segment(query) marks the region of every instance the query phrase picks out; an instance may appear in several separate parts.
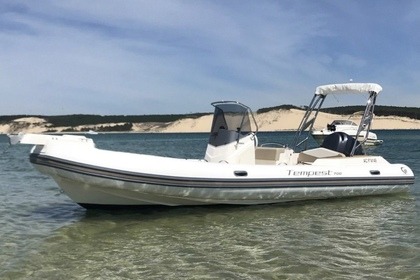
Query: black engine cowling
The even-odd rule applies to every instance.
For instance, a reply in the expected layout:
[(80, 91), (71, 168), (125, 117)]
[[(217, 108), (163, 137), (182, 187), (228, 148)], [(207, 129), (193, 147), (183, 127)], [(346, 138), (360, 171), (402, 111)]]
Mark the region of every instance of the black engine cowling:
[(335, 132), (325, 137), (321, 146), (322, 147), (342, 153), (347, 156), (350, 156), (353, 147), (355, 143), (356, 141), (357, 143), (357, 147), (355, 151), (354, 155), (363, 155), (364, 153), (362, 148), (359, 142), (352, 137), (347, 134), (343, 132)]

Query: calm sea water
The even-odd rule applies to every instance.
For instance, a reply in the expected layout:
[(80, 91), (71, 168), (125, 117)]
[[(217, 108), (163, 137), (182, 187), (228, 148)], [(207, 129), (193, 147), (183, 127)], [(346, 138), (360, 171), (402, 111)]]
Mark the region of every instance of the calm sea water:
[[(29, 146), (9, 146), (5, 135), (0, 136), (0, 279), (267, 279), (420, 279), (420, 182), (419, 178), (410, 193), (398, 195), (292, 203), (260, 206), (147, 208), (134, 211), (88, 211), (78, 206), (63, 194), (51, 179), (35, 171), (28, 161)], [(207, 134), (108, 134), (91, 136), (100, 148), (180, 157), (199, 158), (203, 157), (207, 141)], [(420, 178), (420, 131), (376, 131), (385, 144), (370, 152), (381, 154), (390, 161), (407, 163)], [(260, 134), (260, 140), (290, 143), (294, 134), (283, 132)]]

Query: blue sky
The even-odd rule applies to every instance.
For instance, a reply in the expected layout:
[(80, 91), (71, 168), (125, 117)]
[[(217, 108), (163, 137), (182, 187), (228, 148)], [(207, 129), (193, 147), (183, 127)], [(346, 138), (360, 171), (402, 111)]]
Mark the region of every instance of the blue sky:
[[(225, 0), (198, 1), (194, 0), (112, 1), (108, 0), (40, 1), (1, 0), (0, 5), (0, 115), (19, 114), (39, 114), (48, 115), (82, 113), (104, 114), (153, 114), (207, 112), (213, 111), (210, 102), (221, 100), (238, 100), (254, 109), (284, 104), (307, 105), (317, 85), (347, 82), (351, 79), (356, 82), (377, 82), (385, 88), (377, 103), (381, 105), (412, 106), (420, 107), (420, 1), (379, 0), (360, 1), (264, 0), (257, 1)], [(342, 106), (347, 104), (335, 102), (334, 106)]]

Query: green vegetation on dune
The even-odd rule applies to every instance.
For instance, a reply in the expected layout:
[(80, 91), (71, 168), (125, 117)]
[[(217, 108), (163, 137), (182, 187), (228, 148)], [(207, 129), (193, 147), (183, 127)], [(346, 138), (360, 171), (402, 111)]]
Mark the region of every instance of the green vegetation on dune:
[(259, 114), (269, 112), (275, 110), (283, 110), (298, 109), (302, 110), (302, 108), (292, 105), (286, 104), (288, 105), (283, 105), (272, 107), (262, 108), (258, 110), (257, 109), (257, 114)]
[[(392, 116), (407, 117), (413, 119), (420, 119), (420, 108), (412, 107), (404, 107), (388, 106), (376, 105), (374, 112), (376, 116)], [(366, 108), (363, 106), (345, 106), (343, 107), (338, 107), (326, 108), (322, 110), (323, 112), (335, 114), (351, 115), (353, 113), (362, 111)]]
[(160, 123), (171, 122), (186, 118), (197, 118), (210, 113), (194, 113), (192, 114), (177, 114), (155, 115), (105, 115), (107, 116), (97, 115), (84, 114), (64, 115), (48, 116), (38, 115), (24, 115), (4, 116), (0, 116), (0, 123), (5, 123), (10, 122), (16, 119), (27, 117), (36, 117), (45, 119), (53, 127), (68, 126), (73, 127), (81, 125), (95, 125), (107, 123), (137, 123), (160, 122)]
[[(376, 116), (392, 116), (407, 117), (413, 119), (420, 119), (420, 108), (414, 107), (406, 107), (388, 106), (376, 105), (374, 111)], [(341, 115), (350, 115), (365, 110), (365, 106), (344, 106), (342, 107), (337, 107), (325, 108), (321, 109), (322, 112)], [(259, 109), (257, 112), (258, 114), (275, 110), (284, 109), (282, 110), (298, 109), (302, 110), (304, 109), (293, 105), (283, 105), (279, 106), (271, 107)]]
[(136, 123), (159, 122), (171, 122), (186, 118), (197, 118), (206, 114), (207, 113), (196, 113), (194, 114), (177, 114), (155, 115), (108, 115), (104, 116), (100, 115), (74, 115), (52, 116), (44, 116), (43, 118), (45, 119), (54, 126), (68, 126), (89, 125), (93, 125), (107, 123)]

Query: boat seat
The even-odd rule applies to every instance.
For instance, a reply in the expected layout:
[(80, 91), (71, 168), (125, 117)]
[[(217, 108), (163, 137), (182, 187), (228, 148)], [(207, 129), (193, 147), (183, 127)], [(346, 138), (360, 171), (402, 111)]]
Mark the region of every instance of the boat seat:
[(299, 154), (298, 158), (298, 162), (307, 163), (313, 163), (316, 159), (325, 158), (339, 158), (344, 157), (346, 156), (342, 153), (325, 148), (321, 147), (317, 148), (303, 151)]
[(276, 164), (276, 163), (279, 159), (280, 153), (284, 152), (285, 148), (262, 147), (256, 147), (255, 150), (255, 154), (256, 164)]

